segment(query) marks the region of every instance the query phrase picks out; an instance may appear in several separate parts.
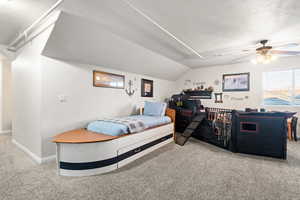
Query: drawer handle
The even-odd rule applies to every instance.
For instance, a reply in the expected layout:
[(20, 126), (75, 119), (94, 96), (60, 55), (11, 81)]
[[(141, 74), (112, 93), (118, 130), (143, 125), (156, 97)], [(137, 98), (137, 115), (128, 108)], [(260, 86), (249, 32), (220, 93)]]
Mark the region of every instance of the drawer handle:
[(137, 153), (141, 151), (141, 148), (137, 148), (139, 149), (136, 149), (135, 148), (134, 153)]

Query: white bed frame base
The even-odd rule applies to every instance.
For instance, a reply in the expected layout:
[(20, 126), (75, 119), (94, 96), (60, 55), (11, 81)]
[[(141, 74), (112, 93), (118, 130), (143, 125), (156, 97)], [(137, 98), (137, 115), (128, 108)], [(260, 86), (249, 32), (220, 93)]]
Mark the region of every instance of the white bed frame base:
[[(174, 133), (174, 123), (169, 124), (151, 129), (146, 130), (142, 132), (122, 137), (108, 141), (103, 142), (85, 143), (57, 143), (57, 156), (58, 174), (65, 176), (87, 176), (106, 173), (117, 169), (124, 166), (141, 157), (169, 143), (173, 141), (173, 137), (165, 139), (158, 143), (150, 147), (139, 152), (139, 147), (152, 142), (169, 135)], [(105, 160), (115, 158), (127, 152), (134, 150), (135, 149), (135, 154), (120, 161), (104, 167), (89, 169), (72, 170), (68, 169), (62, 169), (59, 162), (73, 163), (78, 164), (83, 163), (87, 163)]]

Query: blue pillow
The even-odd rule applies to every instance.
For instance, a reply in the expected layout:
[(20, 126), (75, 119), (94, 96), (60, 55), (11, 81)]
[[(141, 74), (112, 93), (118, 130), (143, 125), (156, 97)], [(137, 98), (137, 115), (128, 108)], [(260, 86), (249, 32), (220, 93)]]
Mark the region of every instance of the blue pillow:
[(144, 107), (144, 115), (155, 116), (164, 116), (165, 114), (166, 107), (167, 105), (166, 103), (154, 102), (150, 102), (146, 101)]

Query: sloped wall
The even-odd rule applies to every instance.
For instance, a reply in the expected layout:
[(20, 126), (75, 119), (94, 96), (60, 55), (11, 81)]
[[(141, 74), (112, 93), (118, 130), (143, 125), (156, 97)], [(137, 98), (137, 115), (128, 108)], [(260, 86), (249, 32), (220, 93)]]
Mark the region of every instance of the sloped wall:
[(168, 80), (175, 80), (189, 68), (166, 57), (123, 38), (111, 32), (104, 26), (96, 22), (77, 16), (63, 12), (60, 16), (43, 52), (43, 55), (46, 56), (58, 59), (74, 61), (81, 63), (108, 67), (113, 69), (146, 75)]

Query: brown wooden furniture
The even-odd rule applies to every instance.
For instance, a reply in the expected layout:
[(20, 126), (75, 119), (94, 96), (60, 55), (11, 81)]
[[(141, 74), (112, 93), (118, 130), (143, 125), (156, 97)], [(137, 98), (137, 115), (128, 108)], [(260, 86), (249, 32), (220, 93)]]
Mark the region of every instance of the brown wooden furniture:
[(84, 143), (97, 142), (101, 142), (110, 140), (120, 137), (118, 136), (113, 136), (97, 133), (92, 132), (85, 129), (78, 129), (76, 130), (68, 131), (55, 136), (53, 142), (58, 143)]
[(176, 111), (173, 109), (167, 108), (166, 111), (166, 116), (170, 117), (172, 122), (174, 123), (174, 128), (173, 137), (175, 141), (176, 137), (175, 139), (176, 136), (175, 131), (175, 127), (176, 115)]
[[(112, 140), (120, 137), (124, 137), (128, 135), (116, 136), (112, 136), (104, 134), (92, 132), (85, 129), (76, 129), (78, 130), (73, 130), (62, 133), (55, 136), (53, 142), (58, 143), (83, 143), (102, 142)], [(172, 123), (175, 123), (175, 110), (167, 108), (166, 111), (166, 116), (170, 117), (172, 121)], [(149, 128), (150, 129), (156, 128), (160, 126), (158, 126)], [(173, 132), (173, 137), (175, 137), (175, 135)], [(164, 125), (159, 125), (162, 126)]]
[(289, 141), (293, 140), (292, 133), (292, 120), (290, 117), (287, 121), (288, 125), (288, 133), (287, 134), (288, 140), (291, 140)]

